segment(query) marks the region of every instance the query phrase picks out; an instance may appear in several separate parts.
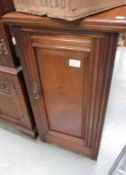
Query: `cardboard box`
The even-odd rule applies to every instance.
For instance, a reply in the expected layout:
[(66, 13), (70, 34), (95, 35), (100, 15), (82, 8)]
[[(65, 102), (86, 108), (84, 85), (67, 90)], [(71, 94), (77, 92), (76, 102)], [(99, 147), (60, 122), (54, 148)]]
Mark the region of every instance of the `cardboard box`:
[(84, 17), (100, 12), (108, 9), (126, 4), (126, 0), (13, 0), (15, 5), (16, 11), (28, 13), (43, 16), (41, 15), (46, 15), (50, 17), (58, 18), (67, 20), (71, 21)]

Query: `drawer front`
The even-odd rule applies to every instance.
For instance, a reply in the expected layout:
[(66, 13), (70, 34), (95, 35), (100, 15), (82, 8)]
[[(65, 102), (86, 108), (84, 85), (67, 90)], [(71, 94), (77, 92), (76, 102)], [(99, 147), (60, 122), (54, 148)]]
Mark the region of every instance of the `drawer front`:
[[(104, 120), (110, 83), (111, 78), (117, 40), (117, 35), (101, 34), (90, 34), (84, 33), (82, 34), (52, 31), (47, 31), (40, 29), (37, 30), (24, 28), (20, 30), (15, 30), (15, 34), (20, 48), (20, 53), (25, 53), (22, 55), (20, 54), (22, 64), (24, 69), (24, 73), (29, 94), (35, 118), (41, 139), (48, 142), (53, 142), (73, 151), (80, 152), (94, 159), (97, 159), (98, 152)], [(113, 51), (111, 54), (111, 48)]]
[(25, 95), (24, 92), (23, 85), (21, 82), (22, 75), (22, 71), (21, 68), (16, 69), (6, 68), (0, 67), (0, 118), (1, 118), (9, 122), (17, 124), (27, 128), (32, 128), (32, 123), (30, 113), (27, 108), (27, 103), (24, 96)]

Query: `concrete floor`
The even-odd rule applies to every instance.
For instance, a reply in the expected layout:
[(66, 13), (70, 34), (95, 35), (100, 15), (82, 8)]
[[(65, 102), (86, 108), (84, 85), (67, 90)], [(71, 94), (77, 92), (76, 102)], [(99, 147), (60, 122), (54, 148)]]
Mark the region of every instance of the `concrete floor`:
[(116, 60), (111, 90), (107, 112), (106, 117), (102, 139), (98, 160), (97, 162), (91, 160), (79, 154), (73, 153), (69, 151), (62, 149), (57, 146), (43, 143), (38, 139), (37, 140), (33, 140), (23, 135), (22, 135), (11, 129), (7, 129), (7, 128), (1, 125), (0, 128), (0, 175), (107, 175), (110, 168), (123, 147), (126, 143), (126, 49), (120, 47), (117, 52)]

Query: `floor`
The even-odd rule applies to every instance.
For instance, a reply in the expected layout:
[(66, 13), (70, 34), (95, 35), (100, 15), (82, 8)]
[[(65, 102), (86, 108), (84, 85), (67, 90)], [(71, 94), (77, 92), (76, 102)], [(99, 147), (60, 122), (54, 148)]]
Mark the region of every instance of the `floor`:
[(38, 139), (33, 140), (14, 131), (16, 130), (8, 129), (4, 126), (0, 125), (0, 175), (107, 175), (110, 168), (118, 155), (126, 143), (126, 49), (122, 48), (118, 48), (113, 78), (110, 95), (109, 101), (103, 133), (100, 150), (98, 160), (96, 161), (91, 160), (79, 154), (73, 153), (69, 151), (62, 149), (55, 145), (51, 145), (43, 143)]

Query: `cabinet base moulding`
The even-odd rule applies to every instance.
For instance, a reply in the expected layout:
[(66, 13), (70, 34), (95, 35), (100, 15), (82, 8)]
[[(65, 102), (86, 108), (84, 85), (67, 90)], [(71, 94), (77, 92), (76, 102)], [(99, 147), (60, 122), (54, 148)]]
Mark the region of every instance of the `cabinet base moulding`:
[(11, 121), (8, 120), (4, 118), (0, 115), (0, 123), (10, 127), (14, 128), (18, 131), (19, 131), (24, 134), (27, 135), (32, 138), (36, 138), (37, 136), (37, 132), (36, 128), (33, 128), (32, 130), (28, 128), (22, 127), (24, 126), (18, 125), (16, 124)]

